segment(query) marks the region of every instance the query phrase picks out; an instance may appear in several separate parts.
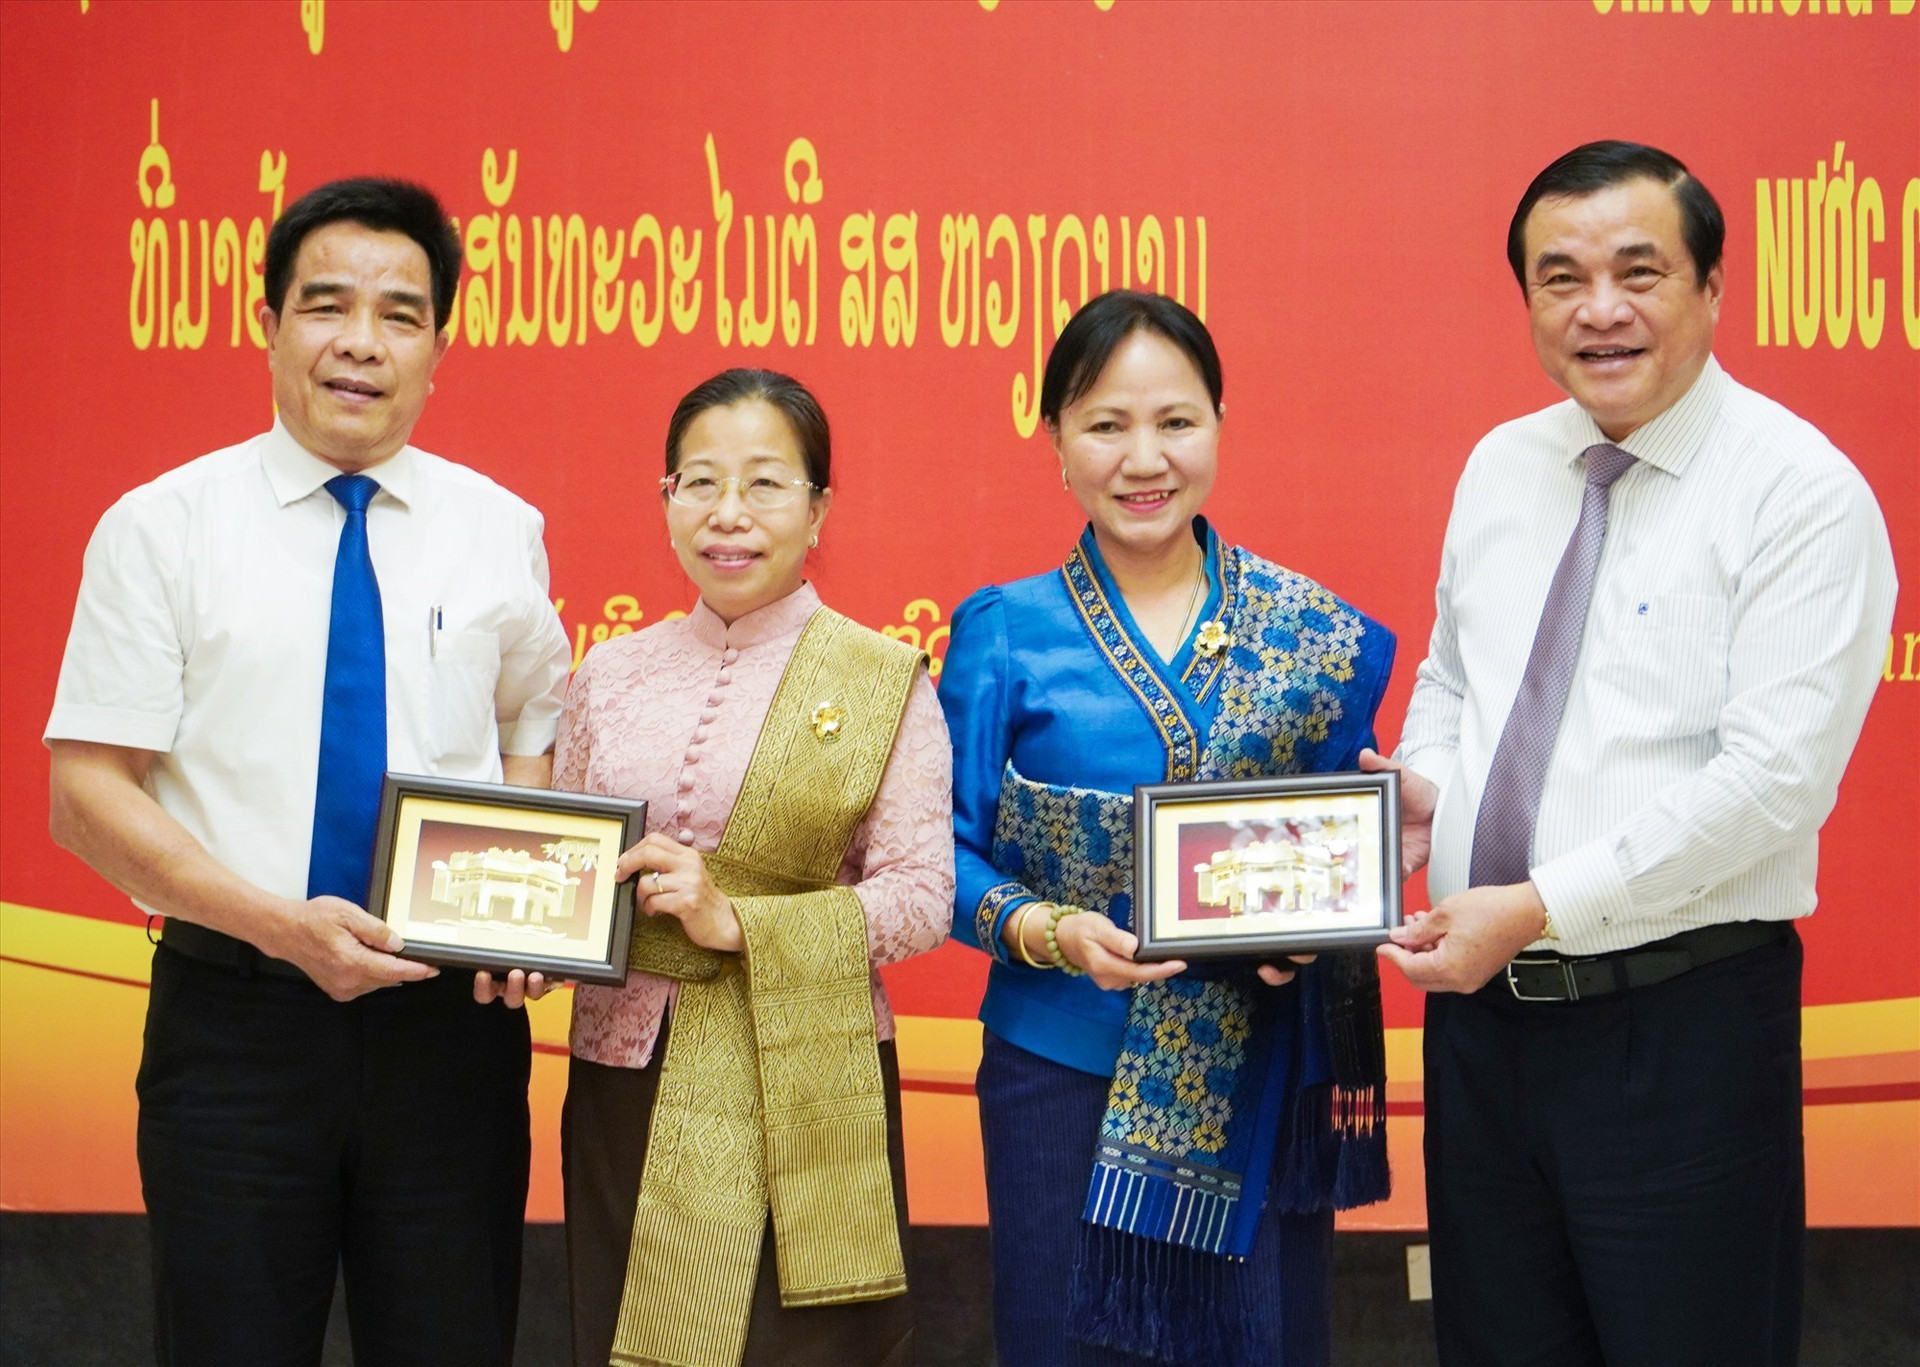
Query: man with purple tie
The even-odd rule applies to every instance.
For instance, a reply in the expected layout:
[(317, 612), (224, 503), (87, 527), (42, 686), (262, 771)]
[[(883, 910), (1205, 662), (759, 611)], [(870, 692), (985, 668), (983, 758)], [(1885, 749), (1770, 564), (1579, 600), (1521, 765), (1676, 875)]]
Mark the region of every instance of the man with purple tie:
[(1724, 218), (1708, 190), (1669, 154), (1639, 144), (1601, 141), (1571, 150), (1533, 179), (1511, 220), (1508, 248), (1542, 366), (1570, 400), (1494, 429), (1473, 452), (1459, 483), (1443, 549), (1435, 624), (1395, 761), (1364, 754), (1363, 767), (1401, 767), (1408, 871), (1427, 865), (1433, 910), (1410, 919), (1379, 952), (1427, 994), (1425, 1019), (1426, 1169), (1440, 1361), (1448, 1367), (1759, 1367), (1798, 1360), (1804, 1206), (1799, 1037), (1801, 946), (1792, 922), (1814, 910), (1816, 842), (1877, 683), (1896, 587), (1888, 535), (1873, 493), (1848, 460), (1808, 423), (1731, 379), (1711, 355), (1723, 287)]
[(383, 772), (393, 770), (546, 786), (569, 650), (549, 599), (540, 514), (483, 476), (408, 445), (447, 346), (462, 247), (439, 202), (415, 184), (362, 178), (323, 185), (291, 205), (267, 239), (262, 312), (277, 418), (269, 432), (177, 467), (124, 496), (102, 518), (91, 541), (50, 721), (53, 837), (166, 924), (155, 955), (140, 1075), (138, 1149), (154, 1259), (156, 1358), (164, 1364), (319, 1363), (336, 1273), (343, 1274), (357, 1363), (498, 1365), (511, 1361), (529, 1155), (526, 1013), (482, 1005), (473, 981), (398, 957), (398, 936), (364, 909)]

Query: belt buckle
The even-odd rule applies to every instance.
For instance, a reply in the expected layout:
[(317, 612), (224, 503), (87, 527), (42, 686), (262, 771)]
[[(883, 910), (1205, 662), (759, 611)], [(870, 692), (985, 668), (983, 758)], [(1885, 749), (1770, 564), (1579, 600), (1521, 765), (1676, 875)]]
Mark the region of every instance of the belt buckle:
[[(1574, 1002), (1580, 999), (1570, 962), (1560, 958), (1534, 958), (1516, 957), (1504, 968), (1507, 984), (1515, 999), (1524, 1002), (1548, 1002), (1561, 1001)], [(1533, 966), (1558, 965), (1564, 990), (1563, 995), (1529, 995), (1522, 990), (1514, 975), (1515, 966)]]

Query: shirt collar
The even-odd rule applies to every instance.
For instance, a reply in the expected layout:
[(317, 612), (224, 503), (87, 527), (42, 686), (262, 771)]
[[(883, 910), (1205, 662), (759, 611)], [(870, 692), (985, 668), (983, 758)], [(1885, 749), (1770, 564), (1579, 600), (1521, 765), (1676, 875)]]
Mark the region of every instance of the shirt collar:
[[(300, 446), (277, 417), (264, 442), (261, 461), (278, 504), (283, 507), (311, 496), (342, 471)], [(393, 457), (358, 472), (373, 478), (384, 491), (406, 507), (412, 505), (416, 470), (415, 451), (405, 445)]]
[[(1728, 381), (1717, 360), (1710, 355), (1697, 379), (1681, 397), (1666, 410), (1618, 442), (1610, 443), (1635, 456), (1637, 460), (1673, 475), (1681, 475), (1700, 445), (1702, 437), (1717, 415)], [(1570, 463), (1591, 445), (1609, 442), (1590, 415), (1576, 405), (1573, 410)]]
[(743, 615), (728, 626), (702, 599), (686, 618), (697, 640), (716, 650), (731, 648), (741, 649), (797, 637), (821, 604), (818, 594), (811, 584), (803, 581), (800, 587), (782, 599)]

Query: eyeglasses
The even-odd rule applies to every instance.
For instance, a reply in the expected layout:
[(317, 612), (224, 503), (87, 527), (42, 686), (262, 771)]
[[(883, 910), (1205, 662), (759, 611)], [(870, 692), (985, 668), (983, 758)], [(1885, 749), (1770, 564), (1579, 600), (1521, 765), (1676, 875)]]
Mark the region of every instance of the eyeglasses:
[(720, 477), (677, 473), (660, 479), (660, 485), (672, 501), (681, 506), (708, 512), (719, 505), (727, 486), (732, 485), (740, 500), (750, 511), (764, 513), (790, 506), (806, 492), (817, 491), (817, 486), (805, 479), (783, 481), (764, 476)]

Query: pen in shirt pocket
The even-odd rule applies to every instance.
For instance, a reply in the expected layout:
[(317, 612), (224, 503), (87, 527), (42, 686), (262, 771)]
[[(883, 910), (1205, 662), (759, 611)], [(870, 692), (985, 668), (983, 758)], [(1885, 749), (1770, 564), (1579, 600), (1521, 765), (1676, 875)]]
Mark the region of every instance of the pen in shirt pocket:
[(438, 638), (443, 626), (443, 617), (441, 605), (430, 606), (427, 623), (430, 659), (437, 659)]

